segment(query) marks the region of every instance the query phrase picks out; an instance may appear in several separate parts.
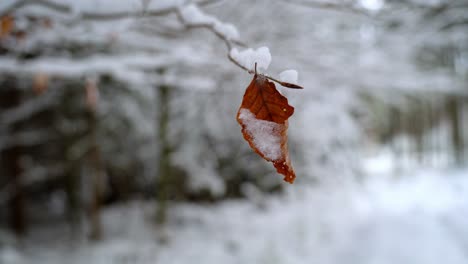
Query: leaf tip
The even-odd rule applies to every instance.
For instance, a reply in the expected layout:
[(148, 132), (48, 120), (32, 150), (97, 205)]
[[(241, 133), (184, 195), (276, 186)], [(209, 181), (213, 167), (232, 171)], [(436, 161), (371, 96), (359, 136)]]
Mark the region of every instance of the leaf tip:
[(305, 89), (301, 86), (296, 84), (285, 82), (280, 82), (281, 85), (288, 88), (295, 89)]
[(295, 179), (296, 178), (290, 177), (286, 177), (285, 176), (284, 181), (290, 183), (288, 184), (293, 184)]

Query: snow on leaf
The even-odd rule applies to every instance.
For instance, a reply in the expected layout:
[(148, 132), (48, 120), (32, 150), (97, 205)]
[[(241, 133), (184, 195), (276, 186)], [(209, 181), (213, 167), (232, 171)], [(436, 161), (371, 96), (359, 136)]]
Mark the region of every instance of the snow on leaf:
[(247, 88), (237, 115), (237, 120), (242, 128), (241, 130), (244, 137), (254, 151), (266, 160), (272, 162), (278, 173), (283, 174), (286, 182), (293, 183), (295, 178), (295, 174), (290, 162), (287, 145), (287, 132), (288, 124), (287, 120), (294, 112), (294, 108), (288, 104), (288, 100), (277, 91), (275, 85), (263, 76), (255, 74), (253, 79)]
[(233, 48), (230, 52), (230, 56), (240, 63), (243, 66), (250, 70), (253, 70), (256, 62), (259, 69), (267, 70), (271, 62), (271, 55), (268, 47), (261, 47), (255, 50), (251, 48), (247, 49), (243, 51), (239, 51), (237, 48)]
[(279, 76), (280, 80), (283, 82), (285, 82), (293, 84), (297, 84), (298, 80), (298, 72), (295, 70), (289, 69), (291, 70), (286, 70), (280, 73)]
[(252, 138), (253, 144), (268, 160), (276, 160), (281, 158), (281, 146), (280, 148), (281, 139), (279, 134), (283, 128), (283, 126), (274, 122), (262, 120), (257, 119), (254, 114), (247, 109), (241, 108), (239, 111), (238, 119), (245, 125), (245, 130), (250, 136)]

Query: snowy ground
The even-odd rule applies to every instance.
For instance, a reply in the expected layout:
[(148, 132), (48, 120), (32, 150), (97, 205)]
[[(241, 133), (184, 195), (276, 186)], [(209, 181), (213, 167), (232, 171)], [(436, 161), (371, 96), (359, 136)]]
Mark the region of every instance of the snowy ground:
[(66, 228), (58, 226), (36, 231), (29, 239), (18, 244), (0, 248), (0, 264), (38, 263), (95, 263), (99, 264), (148, 263), (228, 263), (318, 263), (395, 264), (468, 263), (468, 169), (448, 170), (420, 170), (414, 173), (392, 177), (388, 175), (377, 175), (361, 185), (308, 188), (293, 185), (287, 195), (281, 197), (253, 196), (250, 200), (228, 201), (215, 205), (173, 205), (168, 226), (163, 230), (152, 224), (152, 203), (133, 202), (106, 209), (103, 218), (105, 224), (105, 238), (102, 242), (90, 243), (70, 240)]

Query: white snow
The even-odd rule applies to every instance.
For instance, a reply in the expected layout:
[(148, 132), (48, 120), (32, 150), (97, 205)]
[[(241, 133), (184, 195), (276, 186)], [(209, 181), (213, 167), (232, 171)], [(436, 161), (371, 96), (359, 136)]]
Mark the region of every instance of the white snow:
[(199, 9), (196, 5), (192, 4), (184, 6), (183, 6), (179, 8), (179, 12), (182, 18), (186, 23), (195, 24), (213, 24), (218, 20), (212, 16), (206, 14)]
[[(423, 170), (404, 175), (391, 175), (393, 180), (383, 181), (368, 181), (350, 186), (337, 186), (297, 187), (282, 197), (263, 195), (251, 201), (247, 200), (226, 201), (215, 205), (171, 204), (168, 226), (155, 227), (153, 218), (155, 205), (138, 201), (106, 208), (102, 216), (105, 240), (95, 243), (85, 243), (71, 240), (65, 226), (54, 223), (40, 232), (35, 232), (16, 246), (7, 244), (0, 248), (0, 262), (8, 264), (103, 263), (133, 263), (137, 264), (164, 263), (168, 264), (197, 263), (211, 264), (218, 263), (279, 263), (298, 264), (309, 263), (332, 264), (348, 263), (353, 264), (392, 263), (415, 264), (436, 264), (440, 263), (461, 264), (468, 263), (466, 248), (468, 241), (468, 228), (466, 221), (468, 214), (468, 170), (446, 171)], [(166, 243), (159, 243), (158, 238), (165, 237)], [(437, 202), (441, 197), (443, 202)], [(4, 236), (3, 241), (9, 240)]]
[(298, 80), (298, 73), (296, 70), (290, 69), (291, 70), (286, 70), (280, 73), (279, 77), (282, 82), (286, 82), (294, 84), (297, 84)]
[(207, 15), (194, 4), (190, 4), (185, 6), (179, 7), (179, 12), (183, 21), (188, 24), (193, 25), (209, 25), (213, 26), (214, 30), (228, 39), (239, 39), (239, 33), (237, 29), (234, 25), (227, 23), (223, 23), (213, 16)]
[(241, 109), (240, 111), (239, 118), (245, 126), (246, 131), (252, 138), (254, 144), (257, 149), (267, 158), (271, 160), (277, 160), (281, 158), (281, 132), (284, 128), (284, 126), (273, 122), (262, 120), (257, 119), (254, 114), (247, 109)]
[(234, 25), (227, 23), (218, 22), (214, 24), (214, 29), (219, 33), (226, 37), (227, 39), (236, 40), (240, 38), (240, 35), (237, 29)]
[[(361, 186), (342, 186), (350, 183), (337, 181), (335, 185), (302, 188), (302, 184), (287, 187), (292, 192), (282, 197), (261, 196), (254, 201), (226, 201), (216, 205), (170, 204), (169, 225), (163, 228), (154, 228), (151, 217), (154, 212), (142, 206), (105, 208), (103, 213), (104, 241), (96, 243), (84, 243), (63, 234), (68, 230), (52, 223), (52, 231), (31, 244), (26, 237), (23, 243), (6, 242), (0, 231), (0, 263), (10, 264), (43, 263), (206, 263), (321, 263), (325, 264), (346, 263), (425, 263), (467, 264), (468, 226), (468, 192), (467, 171), (426, 171), (388, 174), (392, 177), (382, 178), (395, 164), (385, 158), (376, 158), (365, 167), (374, 179), (362, 179)], [(451, 71), (422, 71), (414, 65), (412, 55), (427, 43), (448, 42), (451, 46), (466, 42), (466, 34), (442, 38), (429, 27), (420, 27), (404, 21), (417, 18), (418, 9), (399, 16), (403, 25), (399, 30), (384, 30), (370, 20), (364, 22), (353, 14), (333, 16), (326, 12), (308, 10), (292, 5), (268, 5), (268, 1), (224, 1), (223, 5), (209, 7), (219, 18), (229, 18), (241, 28), (247, 42), (275, 43), (275, 48), (283, 57), (276, 59), (284, 65), (295, 65), (308, 73), (301, 76), (302, 82), (331, 89), (314, 89), (295, 95), (303, 110), (298, 112), (293, 136), (305, 165), (295, 167), (303, 172), (299, 181), (319, 177), (323, 180), (356, 176), (349, 158), (358, 156), (353, 146), (361, 146), (361, 128), (350, 113), (358, 101), (354, 88), (385, 94), (419, 90), (438, 91), (456, 90), (465, 84), (452, 76)], [(122, 21), (85, 23), (83, 28), (55, 22), (53, 29), (28, 36), (25, 49), (46, 46), (54, 47), (61, 42), (80, 43), (104, 43), (109, 32), (115, 36), (113, 42), (119, 54), (95, 54), (82, 58), (48, 57), (47, 53), (37, 59), (23, 60), (3, 56), (0, 60), (0, 71), (16, 74), (33, 74), (38, 71), (73, 77), (106, 72), (135, 84), (150, 82), (164, 83), (170, 75), (172, 84), (186, 86), (188, 91), (194, 87), (217, 87), (217, 93), (204, 93), (200, 97), (186, 92), (176, 94), (175, 113), (187, 111), (185, 116), (174, 118), (171, 127), (184, 127), (192, 133), (191, 137), (181, 137), (175, 131), (173, 137), (184, 142), (178, 152), (185, 154), (182, 158), (174, 155), (178, 165), (193, 173), (188, 182), (195, 188), (208, 188), (215, 194), (224, 192), (223, 178), (215, 173), (219, 154), (232, 150), (232, 139), (239, 135), (231, 119), (236, 89), (243, 79), (220, 55), (216, 47), (223, 44), (217, 39), (195, 34), (172, 39), (156, 34), (138, 34), (131, 29), (140, 28), (140, 19), (129, 23)], [(101, 12), (143, 11), (139, 1), (82, 0), (76, 10)], [(148, 134), (154, 137), (154, 110), (132, 103), (139, 112), (129, 110), (132, 100), (122, 96), (115, 109), (132, 116), (137, 128), (147, 127)], [(251, 49), (230, 51), (231, 55), (250, 70), (256, 61), (260, 69), (267, 68), (272, 60), (267, 47), (264, 53)], [(200, 23), (209, 22), (216, 31), (232, 38), (238, 30), (225, 23), (218, 24), (218, 20), (198, 9), (186, 10), (185, 19)], [(205, 141), (199, 139), (207, 133), (213, 133), (215, 151), (206, 151)], [(363, 0), (363, 8), (378, 10), (384, 1)], [(166, 16), (170, 22), (150, 25), (161, 31), (177, 22), (174, 16)], [(131, 85), (130, 89), (153, 94), (152, 86)], [(168, 233), (169, 244), (159, 244), (156, 238), (161, 233)], [(175, 0), (151, 0), (151, 5), (166, 2), (167, 7), (173, 7)], [(153, 76), (156, 68), (168, 68), (164, 76)], [(292, 20), (287, 23), (272, 14), (282, 14)], [(148, 144), (144, 151), (152, 153), (155, 144)], [(260, 21), (274, 31), (266, 33)], [(144, 154), (147, 159), (154, 163), (154, 155)], [(20, 110), (16, 116), (21, 117), (28, 111)], [(13, 1), (1, 0), (0, 6)], [(155, 208), (153, 201), (146, 207)], [(62, 0), (68, 3), (78, 2), (73, 0)], [(213, 83), (202, 81), (211, 78)], [(466, 61), (466, 55), (459, 60)]]
[(250, 70), (254, 70), (255, 63), (257, 63), (257, 70), (267, 70), (271, 62), (272, 58), (268, 47), (261, 47), (255, 50), (251, 48), (245, 49), (247, 50), (240, 51), (236, 48), (231, 49), (230, 56), (242, 65)]
[(381, 9), (382, 9), (385, 4), (385, 0), (360, 0), (360, 5), (365, 8), (371, 11), (377, 11)]
[[(69, 7), (70, 9), (69, 15), (73, 16), (77, 16), (84, 13), (90, 13), (98, 15), (104, 15), (114, 13), (130, 12), (143, 14), (143, 12), (164, 12), (164, 11), (176, 8), (188, 2), (184, 0), (149, 0), (146, 5), (144, 1), (136, 0), (121, 0), (117, 1), (113, 0), (82, 0), (78, 1), (74, 0), (53, 0), (52, 2), (65, 7)], [(39, 4), (35, 5), (35, 4), (24, 7), (21, 11), (53, 15), (57, 16), (61, 12), (52, 12)], [(12, 1), (2, 0), (0, 7), (9, 5), (2, 3), (6, 1), (7, 3)]]

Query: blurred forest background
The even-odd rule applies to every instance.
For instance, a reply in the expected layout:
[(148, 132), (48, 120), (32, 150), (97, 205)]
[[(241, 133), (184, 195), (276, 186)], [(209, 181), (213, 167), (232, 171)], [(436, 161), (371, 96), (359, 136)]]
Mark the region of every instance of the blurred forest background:
[[(426, 263), (468, 263), (468, 73), (468, 1), (464, 0), (284, 0), (234, 1), (200, 0), (1, 0), (0, 5), (0, 263)], [(288, 68), (297, 69), (303, 90), (282, 90), (296, 110), (289, 124), (289, 147), (298, 178), (294, 185), (285, 184), (270, 165), (255, 154), (243, 139), (235, 117), (245, 89), (252, 77), (229, 61), (221, 33), (183, 19), (180, 10), (188, 6), (214, 17), (235, 37), (236, 48), (268, 46), (273, 58), (268, 73), (273, 76)]]

